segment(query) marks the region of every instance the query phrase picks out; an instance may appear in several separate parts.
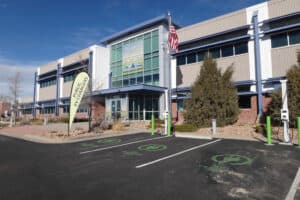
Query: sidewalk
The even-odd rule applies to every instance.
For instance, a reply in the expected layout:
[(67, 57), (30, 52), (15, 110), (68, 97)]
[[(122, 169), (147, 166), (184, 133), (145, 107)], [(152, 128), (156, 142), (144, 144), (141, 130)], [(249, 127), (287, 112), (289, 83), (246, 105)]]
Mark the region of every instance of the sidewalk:
[[(119, 136), (124, 135), (135, 134), (143, 132), (149, 132), (150, 135), (149, 130), (132, 128), (121, 132), (109, 130), (102, 133), (94, 133), (94, 132), (75, 135), (67, 136), (62, 135), (56, 136), (62, 131), (66, 132), (66, 124), (62, 124), (56, 123), (58, 124), (50, 124), (46, 126), (34, 125), (27, 125), (12, 127), (7, 127), (0, 129), (0, 135), (2, 135), (28, 141), (40, 143), (50, 144), (71, 143), (90, 140), (108, 137)], [(78, 123), (74, 125), (74, 129), (79, 128), (86, 130), (88, 129), (83, 127), (87, 126), (84, 124)]]

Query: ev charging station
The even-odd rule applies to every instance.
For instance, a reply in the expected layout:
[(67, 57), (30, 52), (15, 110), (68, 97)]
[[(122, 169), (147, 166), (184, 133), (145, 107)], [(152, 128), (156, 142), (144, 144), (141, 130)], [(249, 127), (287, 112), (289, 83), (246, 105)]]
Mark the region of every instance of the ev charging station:
[(166, 108), (164, 114), (164, 119), (165, 125), (164, 130), (165, 128), (164, 133), (166, 136), (168, 132), (168, 122), (169, 108), (170, 110), (169, 105), (169, 92), (167, 88), (165, 91), (165, 102)]
[(282, 94), (282, 100), (281, 117), (281, 121), (283, 122), (284, 134), (284, 144), (288, 144), (290, 143), (289, 130), (289, 114), (288, 105), (287, 88), (287, 80), (280, 80), (281, 84)]

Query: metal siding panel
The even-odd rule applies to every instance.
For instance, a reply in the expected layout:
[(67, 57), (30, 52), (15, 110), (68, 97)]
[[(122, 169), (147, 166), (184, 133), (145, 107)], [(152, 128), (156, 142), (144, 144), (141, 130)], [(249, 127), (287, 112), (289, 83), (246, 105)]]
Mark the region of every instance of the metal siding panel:
[(300, 1), (298, 0), (273, 0), (268, 2), (269, 12), (269, 17), (272, 18), (285, 15), (296, 12), (300, 11)]
[(52, 61), (54, 62), (51, 62), (47, 64), (40, 67), (40, 71), (39, 75), (45, 74), (46, 73), (50, 71), (56, 70), (57, 68), (57, 66), (58, 62), (56, 61)]
[(64, 82), (63, 85), (63, 92), (62, 96), (63, 98), (66, 97), (70, 97), (71, 89), (73, 81), (68, 81), (70, 82)]
[(293, 65), (297, 64), (297, 50), (299, 50), (300, 49), (300, 45), (292, 45), (292, 46), (277, 48), (272, 49), (272, 59), (273, 67), (272, 65), (273, 73), (273, 77), (276, 77), (285, 76), (288, 69)]
[(56, 84), (48, 87), (42, 88), (40, 88), (39, 93), (40, 94), (39, 97), (40, 95), (39, 101), (43, 101), (48, 100), (56, 99)]
[(244, 9), (218, 17), (205, 21), (189, 26), (182, 28), (177, 31), (179, 39), (179, 42), (183, 42), (186, 41), (205, 36), (206, 35), (212, 34), (231, 29), (241, 26), (247, 25), (246, 10)]
[[(227, 67), (231, 66), (233, 64), (234, 73), (232, 78), (234, 82), (235, 81), (249, 80), (250, 78), (249, 63), (249, 57), (248, 53), (244, 54), (243, 54), (235, 56), (227, 57), (216, 59), (217, 63), (217, 67), (221, 69), (223, 73), (225, 71)], [(188, 87), (192, 86), (200, 72), (200, 69), (203, 63), (204, 62), (196, 62), (198, 63), (194, 63), (177, 67), (177, 87)]]
[(88, 59), (89, 57), (89, 53), (90, 49), (89, 48), (85, 48), (85, 49), (79, 51), (65, 57), (64, 58), (64, 66), (67, 66), (76, 62), (78, 62), (82, 60)]

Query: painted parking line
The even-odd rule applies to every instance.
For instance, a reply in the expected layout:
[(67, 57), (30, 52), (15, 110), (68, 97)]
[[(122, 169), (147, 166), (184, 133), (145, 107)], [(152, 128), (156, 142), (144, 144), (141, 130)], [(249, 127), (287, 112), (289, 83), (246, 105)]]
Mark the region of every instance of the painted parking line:
[(106, 150), (120, 147), (129, 145), (143, 142), (148, 141), (156, 140), (165, 138), (170, 137), (172, 136), (162, 136), (164, 137), (159, 137), (147, 139), (141, 140), (136, 141), (122, 144), (118, 145), (115, 145), (107, 147), (95, 149), (87, 151), (80, 152), (79, 154), (85, 154), (89, 153), (102, 151)]
[(218, 142), (222, 140), (223, 139), (217, 139), (217, 140), (196, 146), (193, 147), (176, 153), (174, 154), (172, 154), (168, 156), (160, 158), (159, 159), (136, 166), (136, 168), (140, 168), (144, 167), (157, 163), (161, 161), (175, 157), (191, 151), (207, 146), (211, 144), (217, 143)]
[(287, 195), (285, 199), (286, 200), (294, 200), (295, 195), (297, 191), (298, 186), (300, 183), (300, 168), (298, 168), (298, 170), (293, 182)]

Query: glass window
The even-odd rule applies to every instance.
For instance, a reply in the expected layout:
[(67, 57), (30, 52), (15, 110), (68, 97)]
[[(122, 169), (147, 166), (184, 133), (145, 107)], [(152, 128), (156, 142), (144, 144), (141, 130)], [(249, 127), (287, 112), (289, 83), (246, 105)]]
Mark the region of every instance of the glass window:
[(300, 42), (300, 30), (296, 30), (298, 31), (294, 31), (289, 33), (289, 41), (291, 45), (294, 44), (299, 44)]
[(56, 79), (51, 79), (53, 80), (49, 80), (40, 82), (40, 87), (42, 88), (51, 86), (56, 84)]
[(152, 34), (152, 51), (158, 51), (159, 49), (158, 43), (159, 45), (158, 38), (158, 31), (153, 31)]
[(129, 84), (129, 80), (128, 79), (124, 79), (123, 82), (123, 87), (130, 85)]
[(225, 46), (221, 48), (222, 53), (222, 57), (234, 56), (233, 55), (233, 46), (231, 45), (227, 45), (229, 46)]
[(63, 113), (69, 113), (69, 105), (64, 105), (63, 108)]
[(144, 79), (145, 83), (146, 84), (151, 84), (152, 82), (152, 76), (151, 75), (147, 75), (147, 77), (146, 75)]
[(234, 45), (235, 51), (235, 53), (236, 55), (246, 53), (248, 52), (248, 44), (247, 42), (244, 42), (240, 43)]
[(131, 78), (130, 81), (130, 85), (135, 85), (136, 83), (136, 78)]
[(239, 85), (241, 86), (237, 86), (237, 91), (240, 92), (249, 92), (250, 90), (250, 85)]
[(199, 52), (197, 54), (197, 61), (199, 62), (203, 61), (205, 56), (205, 52), (203, 51)]
[(153, 77), (153, 84), (155, 85), (159, 85), (159, 74), (154, 74)]
[(244, 109), (250, 109), (251, 107), (251, 96), (239, 96), (239, 101), (238, 99), (239, 107), (239, 108)]
[[(158, 30), (154, 30), (154, 31), (146, 33), (137, 37), (135, 37), (111, 46), (111, 51), (110, 70), (112, 73), (112, 86), (113, 88), (125, 86), (135, 84), (140, 84), (144, 83), (151, 84), (155, 84), (152, 81), (152, 74), (156, 74), (157, 69), (159, 69), (159, 52), (158, 54), (159, 48), (159, 34)], [(144, 64), (143, 68), (135, 71), (134, 70), (124, 74), (122, 66), (123, 66), (122, 55), (124, 50), (123, 45), (129, 45), (136, 42), (141, 40), (143, 47), (143, 51), (137, 54), (142, 53), (144, 58)], [(125, 78), (126, 74), (134, 76), (130, 77)], [(151, 76), (146, 78), (143, 76)], [(136, 54), (131, 56), (137, 56)]]
[(272, 49), (273, 48), (274, 48), (288, 45), (287, 34), (285, 33), (281, 34), (271, 36)]
[(145, 34), (144, 43), (144, 54), (151, 53), (151, 34), (149, 33), (147, 34)]
[(186, 56), (184, 55), (180, 56), (178, 56), (177, 59), (177, 66), (181, 65), (185, 65), (186, 63)]
[(154, 56), (152, 59), (152, 69), (158, 68), (159, 66), (159, 61), (158, 56)]
[(220, 57), (220, 49), (218, 48), (214, 48), (216, 49), (210, 49), (209, 52), (213, 59), (214, 58), (215, 59)]
[(196, 53), (191, 53), (187, 55), (187, 64), (194, 63), (196, 62)]
[(72, 74), (64, 76), (64, 82), (66, 82), (73, 81), (75, 78), (75, 74)]
[(179, 111), (183, 111), (184, 109), (184, 100), (182, 99), (178, 99), (177, 102), (177, 110)]
[(136, 78), (136, 82), (139, 84), (140, 83), (144, 83), (143, 76), (140, 76)]

